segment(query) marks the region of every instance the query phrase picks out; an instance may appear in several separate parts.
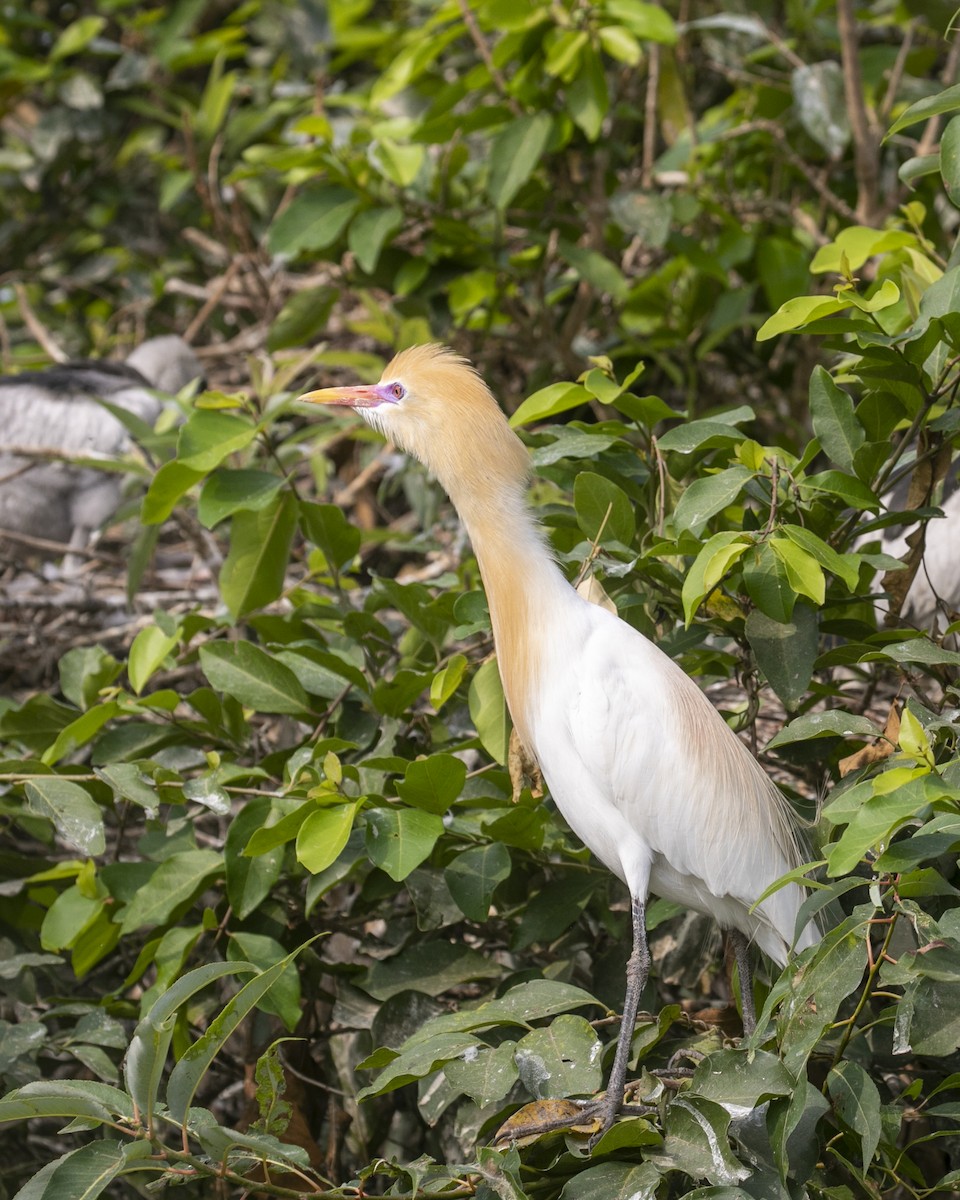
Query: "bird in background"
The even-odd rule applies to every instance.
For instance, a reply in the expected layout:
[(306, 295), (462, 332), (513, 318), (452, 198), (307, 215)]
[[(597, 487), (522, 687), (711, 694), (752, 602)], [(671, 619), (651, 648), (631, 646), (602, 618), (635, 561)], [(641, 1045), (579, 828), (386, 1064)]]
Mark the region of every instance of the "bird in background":
[(163, 404), (155, 392), (176, 393), (193, 380), (202, 378), (203, 370), (190, 347), (178, 336), (162, 336), (142, 342), (124, 362), (85, 360), (60, 364), (43, 371), (0, 377), (0, 546), (16, 551), (20, 534), (68, 544), (72, 550), (85, 548), (92, 532), (105, 523), (120, 505), (122, 483), (120, 475), (58, 460), (57, 455), (76, 457), (91, 454), (120, 458), (133, 444), (125, 426), (100, 400), (153, 425)]
[(740, 974), (745, 1031), (755, 1026), (748, 947), (752, 941), (782, 967), (794, 942), (799, 951), (820, 937), (813, 923), (796, 931), (805, 890), (791, 882), (757, 904), (769, 885), (805, 860), (793, 815), (785, 799), (693, 681), (657, 646), (618, 617), (580, 597), (561, 572), (525, 497), (530, 469), (529, 456), (479, 374), (462, 358), (440, 345), (420, 345), (398, 353), (375, 385), (327, 388), (305, 394), (303, 401), (352, 407), (370, 425), (427, 466), (446, 490), (469, 533), (485, 588), (506, 701), (520, 739), (538, 761), (554, 801), (574, 832), (630, 890), (633, 940), (620, 1034), (606, 1093), (590, 1110), (605, 1131), (620, 1112), (638, 1007), (650, 965), (644, 913), (651, 893), (713, 916), (731, 937)]

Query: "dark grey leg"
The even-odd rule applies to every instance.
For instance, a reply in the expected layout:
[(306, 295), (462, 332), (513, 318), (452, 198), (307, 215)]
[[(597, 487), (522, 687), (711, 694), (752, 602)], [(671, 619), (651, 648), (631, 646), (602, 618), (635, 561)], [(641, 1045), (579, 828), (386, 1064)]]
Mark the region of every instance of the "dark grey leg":
[(645, 928), (645, 902), (643, 898), (632, 897), (631, 905), (633, 938), (633, 946), (626, 970), (626, 988), (622, 1019), (614, 1062), (608, 1082), (605, 1098), (600, 1104), (601, 1130), (592, 1140), (596, 1141), (612, 1124), (621, 1109), (632, 1042), (640, 998), (648, 977), (650, 957)]
[(752, 986), (752, 972), (749, 953), (749, 942), (745, 935), (738, 929), (727, 930), (734, 953), (739, 975), (744, 1036), (752, 1035), (756, 1027), (756, 1014), (754, 1004)]

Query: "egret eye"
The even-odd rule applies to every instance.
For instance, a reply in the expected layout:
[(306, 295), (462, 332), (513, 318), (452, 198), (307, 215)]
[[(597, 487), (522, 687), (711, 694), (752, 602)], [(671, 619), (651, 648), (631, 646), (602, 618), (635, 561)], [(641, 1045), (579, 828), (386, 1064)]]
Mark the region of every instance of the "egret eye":
[(393, 399), (397, 401), (401, 400), (406, 396), (406, 391), (402, 384), (398, 383), (394, 383), (390, 389), (390, 394)]

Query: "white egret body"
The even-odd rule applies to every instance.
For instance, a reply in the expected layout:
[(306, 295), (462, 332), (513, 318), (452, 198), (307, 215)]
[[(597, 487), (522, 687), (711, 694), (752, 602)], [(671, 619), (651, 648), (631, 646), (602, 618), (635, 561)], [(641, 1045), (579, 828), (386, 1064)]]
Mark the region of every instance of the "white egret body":
[[(756, 942), (774, 961), (785, 965), (805, 893), (790, 883), (750, 911), (770, 884), (803, 861), (792, 817), (783, 797), (696, 685), (654, 644), (619, 618), (581, 598), (559, 571), (525, 498), (530, 459), (487, 388), (469, 364), (443, 347), (428, 345), (403, 351), (388, 365), (378, 385), (322, 389), (302, 399), (351, 406), (382, 433), (427, 464), (447, 491), (469, 532), (485, 586), (506, 700), (519, 736), (538, 761), (555, 802), (576, 834), (628, 887), (632, 900), (634, 943), (617, 1054), (601, 1114), (606, 1128), (620, 1109), (638, 1001), (650, 966), (643, 909), (650, 891), (708, 914), (733, 933), (741, 975), (746, 1026), (753, 1023), (746, 938)], [(801, 949), (818, 939), (810, 924), (796, 938)]]

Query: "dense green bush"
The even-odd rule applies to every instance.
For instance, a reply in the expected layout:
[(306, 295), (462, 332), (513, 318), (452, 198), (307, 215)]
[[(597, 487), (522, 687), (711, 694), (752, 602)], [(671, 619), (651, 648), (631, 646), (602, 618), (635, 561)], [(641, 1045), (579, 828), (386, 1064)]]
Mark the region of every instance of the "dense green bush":
[[(180, 1183), (203, 1195), (273, 1194), (548, 1197), (926, 1194), (957, 1189), (955, 1085), (959, 1076), (957, 654), (942, 636), (878, 620), (872, 599), (885, 588), (901, 603), (923, 543), (902, 569), (878, 547), (895, 483), (911, 479), (909, 507), (933, 518), (957, 433), (958, 270), (953, 257), (960, 91), (931, 81), (955, 62), (927, 13), (849, 8), (696, 15), (640, 2), (297, 6), (18, 8), (0, 35), (3, 350), (8, 367), (34, 365), (51, 345), (103, 351), (143, 330), (187, 329), (202, 341), (214, 389), (189, 400), (158, 429), (128, 582), (136, 618), (113, 653), (87, 635), (60, 656), (57, 681), (0, 695), (0, 810), (4, 824), (0, 984), (0, 1115), (23, 1198), (125, 1194)], [(567, 574), (591, 573), (620, 613), (698, 677), (809, 817), (826, 782), (812, 911), (828, 913), (824, 942), (757, 990), (764, 1015), (749, 1047), (702, 1009), (727, 997), (727, 979), (671, 904), (650, 905), (659, 969), (634, 1038), (636, 1097), (649, 1115), (620, 1122), (589, 1155), (575, 1132), (491, 1144), (498, 1126), (527, 1099), (560, 1103), (601, 1088), (621, 998), (629, 923), (622, 888), (589, 857), (511, 758), (507, 720), (477, 568), (434, 484), (345, 418), (305, 416), (294, 399), (316, 375), (375, 378), (394, 349), (431, 337), (453, 341), (478, 361), (527, 439), (537, 475), (531, 495)], [(187, 531), (216, 578), (215, 598), (138, 609), (153, 555)]]

